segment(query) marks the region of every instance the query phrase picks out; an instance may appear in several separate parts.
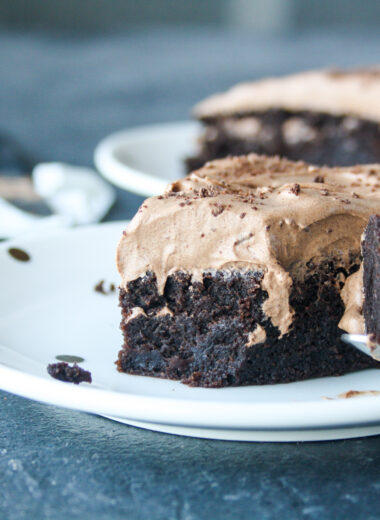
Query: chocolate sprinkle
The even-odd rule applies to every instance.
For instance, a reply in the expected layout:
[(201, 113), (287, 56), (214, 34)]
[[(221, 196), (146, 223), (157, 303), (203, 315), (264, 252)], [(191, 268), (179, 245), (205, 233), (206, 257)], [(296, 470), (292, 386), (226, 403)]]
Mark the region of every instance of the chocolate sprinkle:
[(298, 196), (301, 190), (300, 185), (297, 183), (295, 183), (290, 190), (291, 192), (292, 193), (296, 195), (297, 196)]
[(171, 191), (175, 193), (177, 193), (181, 191), (180, 183), (178, 182), (174, 182), (171, 187)]
[(8, 252), (14, 259), (22, 262), (26, 262), (31, 260), (31, 258), (29, 254), (25, 251), (21, 249), (17, 248), (10, 248), (9, 247)]
[(214, 208), (211, 212), (214, 217), (216, 217), (223, 213), (224, 209), (225, 211), (226, 206), (222, 204), (221, 204), (216, 203), (212, 205), (215, 206), (215, 210)]
[(55, 356), (58, 361), (59, 361), (71, 363), (78, 363), (86, 361), (82, 357), (73, 355), (59, 355)]
[(115, 285), (112, 283), (109, 284), (109, 286), (108, 290), (104, 288), (105, 280), (101, 280), (95, 285), (94, 290), (94, 291), (104, 295), (107, 295), (112, 293), (115, 292)]

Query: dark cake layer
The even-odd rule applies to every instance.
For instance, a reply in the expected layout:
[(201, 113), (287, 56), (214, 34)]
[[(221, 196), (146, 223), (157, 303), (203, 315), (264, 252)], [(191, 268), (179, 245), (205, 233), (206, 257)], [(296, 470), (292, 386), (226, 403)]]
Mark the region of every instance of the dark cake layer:
[[(294, 321), (288, 334), (281, 338), (279, 331), (263, 313), (262, 306), (268, 295), (261, 287), (263, 273), (254, 271), (204, 272), (202, 282), (192, 282), (191, 275), (179, 272), (168, 278), (163, 295), (158, 294), (154, 273), (149, 273), (144, 277), (128, 283), (128, 291), (120, 290), (120, 302), (123, 317), (121, 327), (124, 337), (124, 344), (117, 363), (119, 370), (123, 372), (176, 379), (193, 386), (217, 387), (232, 385), (264, 384), (283, 383), (315, 377), (338, 375), (380, 365), (340, 340), (341, 331), (337, 325), (345, 309), (338, 292), (346, 277), (358, 268), (359, 260), (355, 258), (347, 270), (334, 268), (334, 261), (327, 261), (318, 267), (311, 265), (303, 282), (294, 282), (290, 303), (295, 312)], [(265, 329), (266, 339), (260, 343), (252, 344), (250, 333), (256, 327)], [(132, 312), (137, 306), (142, 310), (138, 313)]]
[(197, 156), (187, 158), (186, 163), (188, 171), (196, 170), (209, 161), (231, 155), (241, 155), (251, 153), (278, 155), (294, 160), (303, 160), (317, 165), (344, 166), (355, 164), (376, 163), (380, 162), (380, 125), (375, 122), (363, 119), (307, 111), (293, 112), (281, 109), (273, 109), (265, 112), (244, 113), (231, 116), (221, 116), (203, 119), (205, 130), (200, 143), (201, 147)]
[(374, 214), (370, 219), (364, 235), (364, 239), (362, 244), (363, 264), (363, 283), (364, 295), (363, 312), (366, 328), (366, 334), (374, 334), (375, 340), (380, 344), (380, 216)]

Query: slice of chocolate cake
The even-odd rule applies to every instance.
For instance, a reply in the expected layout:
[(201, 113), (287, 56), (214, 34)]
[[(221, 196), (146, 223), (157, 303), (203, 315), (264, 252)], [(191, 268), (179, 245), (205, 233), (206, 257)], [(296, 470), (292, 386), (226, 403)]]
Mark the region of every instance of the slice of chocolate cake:
[(373, 340), (380, 345), (380, 215), (372, 215), (364, 234), (362, 245), (363, 263), (363, 288), (364, 292), (363, 313), (364, 317), (366, 334), (372, 335)]
[(380, 361), (380, 251), (380, 215), (372, 215), (362, 236), (362, 242), (361, 246), (363, 259), (359, 271), (349, 276), (341, 293), (342, 299), (345, 307), (345, 311), (339, 324), (340, 328), (349, 334), (361, 334), (364, 341), (366, 335), (366, 344), (369, 348), (369, 352), (365, 349), (374, 359)]
[(339, 339), (342, 333), (338, 326), (345, 308), (340, 294), (348, 277), (360, 268), (360, 238), (371, 214), (380, 212), (380, 166), (373, 165), (351, 168), (321, 168), (274, 158), (252, 155), (213, 162), (182, 180), (171, 184), (165, 194), (145, 201), (121, 238), (117, 253), (118, 268), (121, 275), (120, 296), (124, 342), (117, 364), (121, 372), (178, 379), (191, 385), (212, 386), (267, 384), (301, 380), (312, 377), (336, 375), (380, 365)]
[(199, 140), (199, 149), (197, 155), (187, 159), (187, 169), (191, 171), (216, 158), (251, 153), (277, 154), (293, 160), (304, 160), (314, 164), (334, 166), (380, 162), (380, 67), (347, 71), (337, 70), (311, 71), (278, 78), (272, 78), (237, 85), (227, 92), (214, 95), (195, 106), (194, 113), (204, 126), (204, 131)]

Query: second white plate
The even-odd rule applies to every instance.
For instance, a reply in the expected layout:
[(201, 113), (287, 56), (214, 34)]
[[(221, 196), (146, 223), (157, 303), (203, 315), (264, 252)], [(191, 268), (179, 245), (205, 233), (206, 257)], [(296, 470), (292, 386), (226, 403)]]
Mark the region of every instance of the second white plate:
[(137, 193), (146, 197), (162, 193), (168, 183), (185, 175), (183, 160), (194, 151), (196, 140), (199, 133), (199, 125), (194, 122), (180, 122), (176, 123), (167, 123), (140, 127), (115, 133), (102, 140), (96, 148), (94, 155), (94, 161), (97, 168), (103, 176), (118, 187)]

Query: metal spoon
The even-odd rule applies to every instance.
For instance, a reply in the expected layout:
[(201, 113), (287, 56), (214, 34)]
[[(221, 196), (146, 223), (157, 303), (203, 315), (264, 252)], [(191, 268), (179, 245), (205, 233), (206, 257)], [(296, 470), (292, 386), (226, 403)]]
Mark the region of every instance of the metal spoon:
[(380, 345), (375, 343), (368, 342), (368, 336), (361, 334), (343, 334), (341, 337), (343, 341), (352, 345), (362, 352), (366, 354), (376, 360), (376, 361), (380, 361)]

